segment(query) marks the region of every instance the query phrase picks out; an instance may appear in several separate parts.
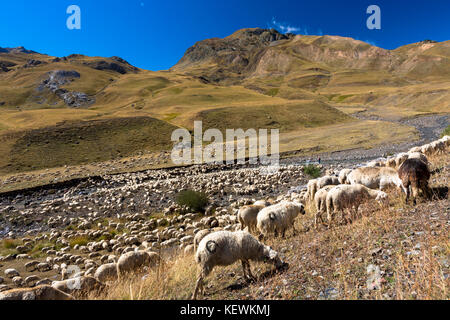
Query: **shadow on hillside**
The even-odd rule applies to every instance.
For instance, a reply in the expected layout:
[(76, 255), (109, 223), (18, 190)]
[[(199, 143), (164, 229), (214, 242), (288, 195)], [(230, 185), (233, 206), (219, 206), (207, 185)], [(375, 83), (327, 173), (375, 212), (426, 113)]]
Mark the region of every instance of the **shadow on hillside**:
[[(256, 277), (256, 282), (258, 282), (265, 280), (285, 271), (289, 268), (289, 264), (284, 262), (283, 266), (277, 269), (272, 269), (263, 273), (260, 275)], [(250, 284), (255, 283), (255, 281), (249, 281), (251, 280), (243, 282), (237, 283), (228, 286), (223, 290), (233, 291), (240, 290), (249, 286)]]
[(431, 188), (432, 196), (432, 200), (442, 200), (447, 198), (448, 197), (448, 193), (449, 187), (445, 186), (443, 187), (435, 187)]

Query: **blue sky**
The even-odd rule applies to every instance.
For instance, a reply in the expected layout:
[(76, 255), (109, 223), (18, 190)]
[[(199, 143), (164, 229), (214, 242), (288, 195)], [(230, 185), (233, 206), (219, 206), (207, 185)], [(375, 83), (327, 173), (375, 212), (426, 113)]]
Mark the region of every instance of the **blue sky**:
[[(446, 0), (419, 1), (415, 0), (337, 0), (333, 1), (319, 0), (312, 1), (256, 0), (199, 1), (193, 0), (158, 1), (154, 0), (69, 0), (16, 0), (14, 1), (3, 1), (0, 13), (0, 47), (24, 46), (29, 49), (55, 56), (65, 56), (72, 53), (79, 53), (94, 56), (119, 56), (139, 67), (152, 70), (168, 69), (180, 59), (188, 47), (201, 40), (214, 37), (224, 37), (241, 28), (254, 27), (274, 27), (280, 30), (290, 30), (298, 34), (326, 34), (346, 36), (369, 42), (383, 48), (392, 49), (402, 45), (429, 39), (440, 41), (450, 40), (450, 1)], [(365, 22), (369, 16), (366, 12), (367, 6), (377, 4), (381, 9), (382, 30), (368, 30)], [(66, 26), (67, 17), (66, 8), (73, 3), (81, 8), (81, 30), (68, 30)]]

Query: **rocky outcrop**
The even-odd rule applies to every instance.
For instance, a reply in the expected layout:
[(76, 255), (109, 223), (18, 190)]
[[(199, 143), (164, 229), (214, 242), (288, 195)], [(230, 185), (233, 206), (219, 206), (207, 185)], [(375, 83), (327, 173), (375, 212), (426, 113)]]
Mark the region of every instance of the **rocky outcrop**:
[(45, 64), (47, 63), (39, 60), (31, 59), (29, 60), (28, 60), (26, 64), (22, 67), (27, 68), (38, 66), (44, 64)]
[(9, 68), (14, 66), (17, 64), (7, 61), (0, 61), (0, 72), (9, 72), (10, 70)]
[(1, 48), (0, 46), (0, 53), (19, 53), (32, 54), (37, 53), (34, 51), (25, 49), (23, 46), (19, 46), (21, 47), (11, 48)]
[[(223, 39), (215, 38), (197, 42), (195, 45), (188, 49), (183, 57), (171, 70), (182, 71), (187, 70), (188, 74), (190, 68), (200, 66), (205, 63), (208, 66), (204, 69), (201, 67), (199, 72), (194, 76), (200, 76), (208, 82), (220, 82), (224, 80), (242, 79), (246, 75), (255, 68), (256, 64), (260, 57), (268, 46), (294, 38), (294, 34), (282, 34), (273, 29), (251, 28), (253, 29), (242, 29)], [(211, 68), (211, 64), (215, 64), (218, 66)]]
[(78, 72), (74, 71), (60, 70), (55, 70), (47, 73), (47, 78), (42, 81), (38, 88), (38, 91), (42, 91), (46, 88), (55, 94), (64, 101), (67, 106), (74, 108), (85, 107), (90, 105), (94, 103), (95, 99), (91, 98), (86, 94), (82, 92), (71, 91), (64, 89), (60, 88), (60, 87), (73, 81), (80, 78), (81, 76)]
[(113, 71), (122, 74), (133, 73), (138, 72), (138, 68), (135, 67), (130, 64), (125, 60), (119, 57), (112, 57), (109, 59), (113, 61), (103, 60), (99, 60), (91, 62), (86, 62), (82, 63), (94, 69), (103, 71), (106, 70)]

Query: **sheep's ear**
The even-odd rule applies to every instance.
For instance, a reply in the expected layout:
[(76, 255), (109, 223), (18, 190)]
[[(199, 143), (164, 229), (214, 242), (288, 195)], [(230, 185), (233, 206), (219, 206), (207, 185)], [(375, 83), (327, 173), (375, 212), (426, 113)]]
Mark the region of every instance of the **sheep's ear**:
[(208, 241), (206, 245), (207, 250), (211, 253), (214, 253), (216, 251), (217, 247), (217, 243), (213, 241)]

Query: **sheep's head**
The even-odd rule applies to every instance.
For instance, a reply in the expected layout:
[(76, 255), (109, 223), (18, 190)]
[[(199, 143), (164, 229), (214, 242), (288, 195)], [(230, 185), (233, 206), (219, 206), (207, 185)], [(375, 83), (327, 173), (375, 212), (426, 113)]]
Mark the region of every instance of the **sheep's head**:
[(377, 197), (376, 196), (376, 201), (381, 202), (379, 203), (386, 204), (388, 201), (388, 197), (387, 193), (383, 192), (384, 191), (379, 191)]
[(280, 268), (283, 267), (284, 263), (282, 261), (279, 257), (278, 252), (277, 252), (270, 247), (269, 246), (265, 246), (264, 249), (264, 254), (263, 252), (264, 260), (265, 262), (269, 262), (275, 265), (276, 268)]
[(304, 215), (306, 214), (305, 208), (303, 203), (302, 203), (298, 201), (294, 201), (294, 203), (297, 207), (298, 209), (298, 213)]

